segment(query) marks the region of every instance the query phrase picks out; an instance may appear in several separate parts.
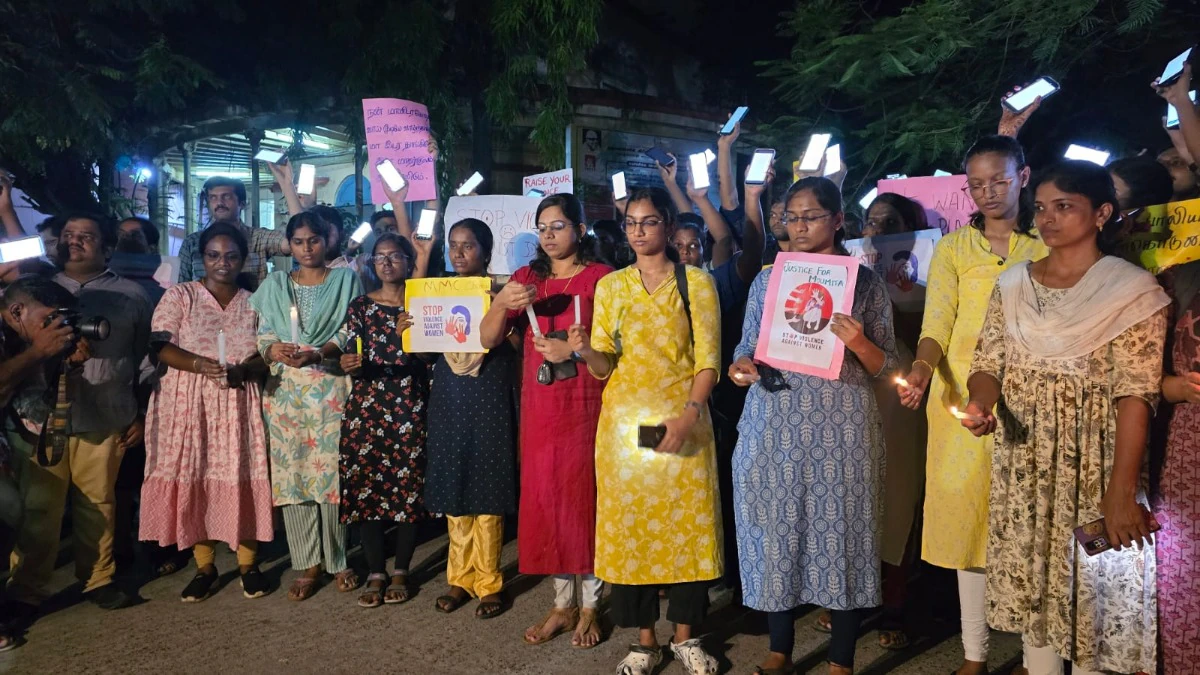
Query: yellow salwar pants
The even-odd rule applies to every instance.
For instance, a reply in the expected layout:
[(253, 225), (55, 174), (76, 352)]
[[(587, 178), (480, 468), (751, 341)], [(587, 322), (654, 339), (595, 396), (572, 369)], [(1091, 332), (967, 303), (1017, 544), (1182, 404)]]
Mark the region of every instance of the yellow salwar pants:
[[(218, 542), (211, 540), (196, 543), (193, 547), (193, 552), (196, 563), (198, 569), (214, 563), (216, 552), (215, 547)], [(256, 562), (256, 557), (258, 542), (254, 540), (239, 541), (236, 551), (237, 562), (239, 566), (253, 566)]]
[(449, 547), (447, 567), (447, 580), (449, 585), (465, 589), (472, 597), (479, 598), (499, 593), (502, 588), (502, 574), (500, 570), (500, 560), (503, 541), (503, 517), (499, 515), (478, 515), (474, 516), (447, 516), (449, 539)]

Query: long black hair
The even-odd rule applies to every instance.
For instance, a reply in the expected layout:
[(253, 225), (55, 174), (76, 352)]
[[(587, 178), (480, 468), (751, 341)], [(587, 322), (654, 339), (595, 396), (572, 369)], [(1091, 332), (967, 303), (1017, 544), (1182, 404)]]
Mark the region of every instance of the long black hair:
[[(576, 233), (581, 225), (585, 225), (582, 203), (573, 194), (563, 193), (545, 197), (538, 206), (535, 216), (535, 223), (540, 220), (543, 210), (554, 207), (560, 208)], [(577, 265), (585, 265), (596, 260), (596, 245), (593, 237), (585, 232), (578, 240), (575, 261)], [(539, 244), (534, 259), (529, 262), (530, 269), (538, 278), (545, 279), (551, 275), (551, 260)]]
[(928, 229), (928, 221), (926, 213), (923, 207), (915, 201), (896, 193), (880, 193), (871, 203), (864, 215), (869, 215), (871, 209), (878, 203), (886, 204), (896, 210), (900, 217), (904, 228), (904, 232), (911, 232)]
[(494, 238), (489, 226), (481, 220), (473, 218), (465, 218), (452, 225), (447, 235), (448, 238), (457, 228), (464, 227), (470, 230), (482, 249), (484, 260), (484, 273), (487, 274), (493, 255)]
[[(1001, 135), (987, 135), (978, 139), (967, 152), (962, 164), (962, 170), (966, 174), (968, 164), (974, 157), (984, 154), (1000, 154), (1010, 159), (1016, 164), (1018, 174), (1027, 167), (1026, 159), (1023, 148), (1015, 138)], [(1031, 236), (1034, 223), (1033, 190), (1029, 187), (1020, 187), (1019, 206), (1016, 231), (1021, 234)], [(984, 230), (984, 215), (978, 210), (971, 214), (969, 224), (980, 231)]]
[(678, 212), (669, 194), (665, 189), (656, 187), (639, 187), (630, 191), (626, 207), (627, 214), (629, 206), (638, 201), (649, 201), (662, 218), (666, 242), (665, 253), (667, 258), (674, 263), (680, 263), (681, 261), (678, 251), (672, 246), (670, 242), (678, 223)]
[(1110, 175), (1119, 177), (1129, 187), (1129, 203), (1124, 206), (1129, 209), (1140, 208), (1171, 202), (1174, 192), (1173, 179), (1168, 169), (1154, 158), (1147, 156), (1135, 156), (1118, 159), (1106, 166)]
[(291, 217), (286, 226), (286, 236), (290, 241), (294, 236), (296, 231), (302, 228), (307, 228), (323, 240), (328, 242), (329, 234), (333, 225), (316, 213), (312, 211), (304, 211)]
[(1104, 204), (1110, 204), (1112, 210), (1109, 217), (1097, 233), (1097, 246), (1106, 255), (1113, 254), (1118, 243), (1119, 231), (1118, 217), (1120, 211), (1113, 183), (1107, 169), (1091, 162), (1082, 160), (1063, 160), (1037, 173), (1030, 186), (1034, 192), (1042, 184), (1051, 183), (1061, 191), (1086, 197), (1093, 208), (1098, 209)]
[(834, 236), (834, 250), (841, 255), (850, 255), (844, 244), (845, 238), (844, 209), (841, 191), (833, 181), (824, 177), (810, 176), (801, 179), (791, 185), (784, 197), (785, 209), (787, 203), (797, 194), (807, 191), (812, 192), (821, 207), (831, 212), (831, 217), (841, 215), (843, 219), (843, 226), (836, 230)]

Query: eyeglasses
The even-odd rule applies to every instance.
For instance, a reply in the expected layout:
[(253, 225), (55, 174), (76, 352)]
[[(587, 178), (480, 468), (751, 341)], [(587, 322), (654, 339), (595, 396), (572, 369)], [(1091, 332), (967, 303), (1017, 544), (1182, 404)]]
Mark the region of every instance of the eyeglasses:
[(984, 196), (989, 193), (998, 197), (1006, 195), (1008, 193), (1015, 178), (1009, 178), (1002, 180), (994, 181), (984, 185), (965, 185), (960, 189), (965, 193), (975, 197)]
[(789, 212), (782, 215), (781, 218), (785, 224), (790, 225), (798, 222), (802, 222), (806, 225), (811, 225), (831, 216), (832, 214), (828, 212), (821, 215), (813, 216), (801, 216)]
[(553, 221), (549, 223), (538, 223), (537, 230), (539, 234), (544, 234), (548, 232), (559, 233), (571, 227), (571, 223), (564, 221)]
[(395, 252), (387, 254), (383, 254), (371, 256), (371, 261), (375, 264), (382, 264), (386, 262), (389, 262), (396, 265), (407, 262), (407, 256), (399, 252)]
[(624, 228), (627, 232), (641, 228), (643, 231), (655, 229), (663, 225), (664, 221), (662, 218), (655, 217), (652, 217), (637, 221), (628, 217), (624, 222)]

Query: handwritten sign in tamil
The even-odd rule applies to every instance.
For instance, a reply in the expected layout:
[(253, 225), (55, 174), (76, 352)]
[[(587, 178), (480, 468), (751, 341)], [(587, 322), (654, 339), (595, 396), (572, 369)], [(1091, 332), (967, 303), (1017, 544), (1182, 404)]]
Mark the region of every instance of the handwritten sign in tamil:
[(492, 231), (494, 242), (490, 274), (502, 276), (509, 275), (532, 260), (539, 246), (535, 217), (541, 198), (504, 195), (453, 197), (448, 201), (445, 215), (446, 233), (446, 250), (449, 251), (449, 234), (452, 226), (463, 219), (473, 218), (483, 221)]
[(410, 353), (483, 353), (489, 351), (482, 347), (479, 330), (483, 316), (489, 310), (491, 281), (485, 277), (440, 277), (424, 279), (410, 279), (405, 283), (406, 308), (412, 317), (413, 325), (402, 334), (403, 351)]
[(530, 190), (535, 189), (540, 191), (546, 196), (557, 194), (574, 192), (573, 169), (568, 168), (562, 170), (523, 177), (523, 183), (522, 194), (528, 194)]
[(362, 100), (368, 158), (367, 172), (370, 182), (372, 203), (384, 205), (387, 201), (376, 166), (383, 160), (390, 160), (409, 184), (406, 201), (422, 201), (436, 198), (436, 173), (434, 157), (429, 150), (430, 138), (429, 115), (425, 105), (401, 99), (387, 98), (374, 98)]
[(777, 257), (770, 275), (755, 354), (755, 360), (780, 369), (833, 380), (839, 378), (845, 350), (843, 343), (830, 331), (829, 324), (834, 313), (851, 314), (859, 262), (855, 257), (800, 253), (781, 253)]
[(1200, 198), (1148, 207), (1138, 214), (1133, 224), (1131, 233), (1126, 236), (1121, 246), (1121, 253), (1127, 259), (1155, 274), (1171, 267), (1194, 261), (1200, 260)]
[(967, 181), (966, 175), (952, 175), (879, 180), (877, 184), (878, 193), (889, 192), (899, 194), (917, 202), (925, 209), (930, 227), (938, 227), (944, 235), (969, 224), (971, 214), (978, 210), (972, 198), (962, 190)]

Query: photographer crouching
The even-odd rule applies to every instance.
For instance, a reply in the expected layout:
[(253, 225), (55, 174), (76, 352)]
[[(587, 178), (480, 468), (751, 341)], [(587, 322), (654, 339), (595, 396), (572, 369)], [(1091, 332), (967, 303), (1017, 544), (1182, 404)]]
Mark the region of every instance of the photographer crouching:
[[(63, 387), (57, 375), (27, 379), (16, 397), (41, 404), (17, 407), (18, 418), (7, 425), (24, 512), (15, 543), (15, 564), (8, 584), (9, 598), (22, 605), (21, 613), (32, 615), (48, 594), (47, 587), (55, 561), (68, 489), (72, 491), (76, 578), (85, 583), (85, 597), (103, 609), (127, 608), (134, 599), (114, 584), (114, 493), (117, 474), (124, 451), (142, 441), (144, 405), (136, 393), (140, 367), (146, 355), (152, 309), (148, 296), (139, 285), (108, 270), (106, 261), (117, 243), (116, 225), (97, 215), (67, 216), (58, 244), (58, 260), (62, 270), (53, 280), (77, 300), (78, 313), (61, 313), (50, 325), (61, 320), (72, 329), (72, 340), (90, 332), (84, 351), (91, 355), (78, 369), (69, 358)], [(107, 322), (80, 318), (103, 316)]]

